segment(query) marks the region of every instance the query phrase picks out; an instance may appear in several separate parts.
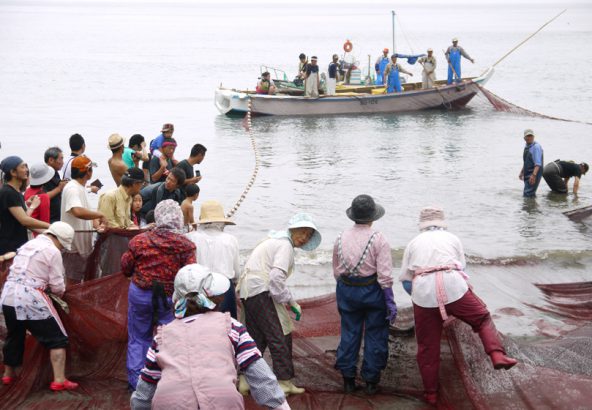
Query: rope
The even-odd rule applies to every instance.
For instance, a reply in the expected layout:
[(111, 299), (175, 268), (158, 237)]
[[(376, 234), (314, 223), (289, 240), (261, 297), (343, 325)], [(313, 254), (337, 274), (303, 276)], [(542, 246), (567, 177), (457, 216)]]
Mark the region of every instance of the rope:
[(525, 43), (533, 37), (545, 27), (567, 11), (567, 9), (565, 9), (562, 11), (550, 20), (548, 21), (532, 34), (525, 39), (499, 59), (491, 66), (494, 67), (502, 61), (508, 56)]
[(259, 170), (260, 164), (260, 157), (252, 129), (252, 117), (251, 113), (252, 109), (252, 101), (249, 96), (248, 103), (248, 110), (244, 120), (243, 124), (249, 136), (251, 143), (252, 148), (255, 158), (255, 166), (251, 178), (247, 184), (242, 194), (237, 201), (226, 217), (231, 218), (237, 211), (249, 192), (255, 181)]

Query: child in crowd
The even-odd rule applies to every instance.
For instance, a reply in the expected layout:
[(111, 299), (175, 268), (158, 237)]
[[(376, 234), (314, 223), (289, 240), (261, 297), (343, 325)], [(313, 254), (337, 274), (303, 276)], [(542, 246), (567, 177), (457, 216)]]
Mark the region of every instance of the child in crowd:
[(145, 226), (146, 222), (141, 216), (140, 212), (143, 204), (143, 200), (141, 194), (137, 193), (133, 198), (131, 206), (131, 219), (133, 223), (137, 226), (141, 228)]
[(194, 214), (194, 209), (193, 202), (197, 200), (199, 196), (200, 189), (198, 185), (194, 184), (190, 184), (185, 187), (186, 198), (181, 205), (181, 209), (183, 213), (184, 219), (184, 225), (188, 226), (188, 230), (191, 231), (195, 227)]

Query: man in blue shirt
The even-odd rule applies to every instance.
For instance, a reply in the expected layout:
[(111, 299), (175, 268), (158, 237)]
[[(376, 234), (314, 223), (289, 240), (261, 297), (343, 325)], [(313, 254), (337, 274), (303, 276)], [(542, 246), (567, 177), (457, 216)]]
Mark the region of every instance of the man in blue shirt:
[(524, 139), (526, 143), (523, 153), (523, 167), (519, 175), (519, 178), (524, 181), (524, 186), (523, 197), (534, 197), (542, 176), (543, 150), (540, 144), (534, 141), (535, 138), (534, 133), (531, 129), (524, 130)]

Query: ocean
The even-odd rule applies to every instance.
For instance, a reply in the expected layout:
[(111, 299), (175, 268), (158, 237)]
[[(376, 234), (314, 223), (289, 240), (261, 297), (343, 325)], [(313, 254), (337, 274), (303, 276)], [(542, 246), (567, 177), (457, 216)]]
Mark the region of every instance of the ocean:
[[(107, 167), (107, 137), (116, 131), (127, 138), (138, 132), (149, 140), (157, 136), (163, 123), (174, 123), (178, 159), (186, 158), (193, 144), (202, 143), (209, 149), (200, 169), (202, 176), (200, 201), (217, 198), (229, 210), (240, 197), (253, 172), (254, 153), (241, 120), (221, 116), (213, 106), (214, 90), (219, 86), (254, 89), (262, 64), (281, 69), (294, 77), (300, 53), (319, 56), (319, 65), (325, 70), (333, 53), (341, 54), (344, 41), (351, 40), (356, 58), (367, 71), (368, 54), (373, 62), (384, 47), (392, 48), (390, 3), (379, 3), (179, 2), (19, 1), (5, 0), (0, 3), (0, 79), (1, 157), (18, 154), (30, 164), (42, 161), (44, 149), (57, 144), (68, 154), (68, 136), (77, 132), (86, 137), (87, 155), (100, 164), (95, 174), (105, 185), (104, 190), (115, 187)], [(570, 221), (562, 212), (591, 204), (592, 176), (582, 177), (579, 195), (557, 196), (542, 181), (536, 200), (524, 200), (518, 174), (522, 165), (523, 129), (532, 128), (544, 149), (545, 163), (557, 159), (592, 162), (591, 125), (498, 112), (480, 95), (466, 109), (451, 112), (443, 110), (391, 115), (299, 118), (254, 117), (252, 130), (262, 162), (257, 179), (235, 216), (236, 226), (227, 229), (238, 237), (244, 259), (269, 229), (281, 229), (296, 211), (313, 213), (324, 239), (318, 251), (297, 253), (297, 272), (291, 280), (296, 295), (303, 297), (329, 293), (334, 285), (330, 264), (333, 243), (339, 232), (351, 224), (344, 212), (357, 194), (368, 193), (386, 208), (386, 215), (373, 226), (385, 233), (392, 247), (396, 277), (404, 246), (416, 235), (419, 210), (428, 204), (444, 207), (451, 230), (463, 241), (475, 287), (493, 312), (511, 307), (526, 313), (522, 318), (499, 313), (499, 329), (513, 335), (540, 335), (541, 321), (563, 332), (568, 325), (525, 305), (546, 303), (533, 284), (590, 280), (589, 264), (592, 260), (591, 223)], [(431, 46), (438, 61), (437, 78), (447, 76), (443, 53), (454, 36), (476, 62), (462, 61), (463, 76), (477, 76), (564, 8), (568, 11), (500, 63), (486, 88), (508, 101), (538, 113), (592, 123), (592, 79), (587, 70), (592, 63), (592, 5), (585, 3), (422, 3), (402, 2), (396, 9), (396, 51), (402, 53), (419, 53)], [(421, 80), (421, 66), (402, 64), (415, 75), (412, 80)], [(409, 298), (395, 285), (398, 304), (409, 305)]]

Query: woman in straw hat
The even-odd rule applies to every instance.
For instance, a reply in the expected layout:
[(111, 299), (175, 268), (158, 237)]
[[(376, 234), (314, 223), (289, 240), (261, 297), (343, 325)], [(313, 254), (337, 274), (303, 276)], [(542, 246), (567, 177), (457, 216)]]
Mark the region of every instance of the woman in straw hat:
[(515, 365), (517, 361), (505, 355), (505, 351), (489, 312), (483, 302), (474, 294), (467, 281), (468, 277), (463, 271), (466, 265), (463, 247), (458, 237), (448, 232), (443, 210), (436, 207), (426, 207), (420, 211), (419, 226), (421, 233), (406, 246), (402, 262), (400, 279), (405, 289), (411, 296), (413, 303), (417, 344), (418, 346), (417, 359), (425, 390), (425, 398), (428, 403), (437, 404), (438, 376), (440, 357), (440, 345), (442, 328), (450, 322), (449, 314), (469, 324), (480, 337), (486, 352), (490, 357), (495, 369), (508, 369)]
[(271, 370), (262, 358), (259, 350), (243, 325), (226, 314), (216, 311), (230, 285), (225, 276), (211, 272), (207, 267), (192, 263), (180, 269), (175, 278), (173, 296), (175, 319), (169, 324), (159, 328), (146, 357), (146, 362), (136, 389), (131, 398), (131, 409), (166, 409), (173, 408), (196, 409), (244, 409), (244, 401), (236, 389), (237, 366), (252, 385), (252, 394), (257, 404), (271, 409), (286, 410), (291, 409)]
[(333, 254), (333, 269), (337, 283), (336, 294), (338, 310), (341, 317), (341, 337), (336, 356), (336, 369), (340, 370), (343, 376), (345, 393), (353, 393), (356, 388), (355, 381), (359, 350), (364, 335), (364, 357), (361, 374), (366, 383), (366, 393), (372, 395), (377, 392), (382, 370), (387, 366), (389, 323), (395, 320), (397, 311), (393, 293), (392, 261), (390, 246), (383, 234), (371, 228), (373, 222), (381, 218), (386, 211), (368, 195), (359, 195), (352, 202), (346, 213), (349, 218), (355, 222), (354, 226), (341, 233), (335, 242)]
[(235, 290), (235, 283), (240, 273), (239, 246), (236, 237), (223, 230), (228, 225), (236, 225), (232, 221), (225, 217), (222, 205), (218, 201), (211, 200), (202, 202), (198, 229), (186, 235), (196, 246), (196, 257), (200, 264), (206, 266), (212, 271), (224, 275), (228, 280), (230, 285), (228, 290), (225, 294), (219, 310), (223, 312), (229, 312), (233, 318), (237, 319), (237, 310)]
[(244, 310), (246, 327), (262, 353), (269, 346), (273, 362), (273, 369), (285, 394), (299, 394), (304, 392), (303, 388), (296, 387), (291, 380), (294, 376), (294, 367), (292, 359), (292, 337), (293, 323), (287, 312), (286, 305), (296, 314), (296, 320), (300, 319), (301, 309), (285, 284), (294, 267), (294, 248), (311, 251), (317, 248), (321, 241), (321, 236), (311, 215), (304, 213), (299, 213), (290, 219), (287, 229), (279, 231), (271, 231), (266, 239), (257, 245), (246, 262), (237, 287)]
[(45, 348), (49, 349), (54, 378), (49, 387), (52, 391), (71, 390), (78, 388), (78, 384), (65, 378), (66, 347), (68, 346), (68, 337), (59, 316), (45, 291), (49, 289), (53, 295), (62, 296), (65, 290), (64, 271), (61, 249), (71, 249), (75, 230), (65, 222), (55, 222), (42, 234), (28, 242), (18, 249), (0, 297), (0, 303), (6, 324), (7, 332), (6, 342), (3, 348), (4, 364), (5, 368), (2, 383), (6, 385), (14, 384), (16, 377), (15, 368), (22, 366), (24, 352), (26, 331), (30, 332)]

